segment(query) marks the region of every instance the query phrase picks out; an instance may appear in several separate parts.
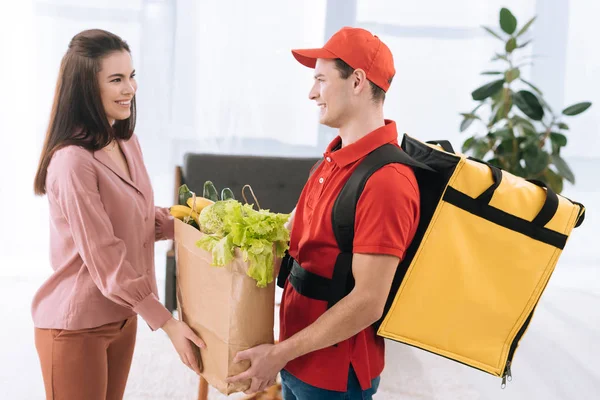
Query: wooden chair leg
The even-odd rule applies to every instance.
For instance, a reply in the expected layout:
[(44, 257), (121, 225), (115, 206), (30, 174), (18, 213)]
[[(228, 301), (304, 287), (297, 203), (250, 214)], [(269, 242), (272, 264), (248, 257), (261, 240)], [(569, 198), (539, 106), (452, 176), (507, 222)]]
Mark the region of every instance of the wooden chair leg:
[(199, 379), (198, 400), (208, 400), (208, 383), (201, 375)]

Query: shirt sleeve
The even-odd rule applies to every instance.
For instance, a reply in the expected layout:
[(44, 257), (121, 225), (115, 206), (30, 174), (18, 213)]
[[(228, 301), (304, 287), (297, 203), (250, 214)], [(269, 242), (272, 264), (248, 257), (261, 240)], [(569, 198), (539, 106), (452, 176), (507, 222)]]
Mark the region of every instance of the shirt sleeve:
[(359, 200), (357, 206), (355, 222), (355, 235), (353, 245), (353, 252), (365, 254), (383, 254), (396, 256), (402, 259), (415, 234), (418, 225), (420, 201), (418, 187), (412, 170), (407, 166), (391, 164), (383, 167), (374, 173), (367, 182)]
[(171, 314), (162, 304), (153, 292), (153, 286), (150, 277), (138, 272), (126, 258), (127, 250), (123, 241), (115, 236), (112, 224), (101, 201), (95, 169), (91, 162), (78, 155), (72, 153), (57, 160), (58, 170), (49, 187), (48, 195), (54, 196), (68, 222), (75, 245), (94, 282), (104, 296), (120, 305), (131, 309), (142, 317), (153, 330), (159, 329), (171, 318)]
[(174, 219), (170, 214), (168, 208), (155, 207), (155, 241), (168, 240), (172, 240), (174, 237)]

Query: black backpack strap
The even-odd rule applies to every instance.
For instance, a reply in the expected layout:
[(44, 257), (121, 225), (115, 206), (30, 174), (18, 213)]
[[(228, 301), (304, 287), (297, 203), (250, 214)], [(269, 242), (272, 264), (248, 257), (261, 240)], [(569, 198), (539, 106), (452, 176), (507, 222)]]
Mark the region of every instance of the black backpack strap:
[(283, 289), (291, 271), (293, 264), (293, 258), (289, 255), (289, 251), (287, 249), (283, 258), (282, 259), (278, 275), (276, 282), (277, 286)]
[(413, 167), (436, 172), (432, 168), (424, 164), (413, 159), (401, 149), (389, 143), (378, 148), (369, 154), (358, 166), (344, 186), (337, 198), (334, 204), (332, 214), (332, 221), (333, 229), (339, 249), (343, 252), (347, 252), (352, 253), (352, 245), (354, 237), (355, 214), (358, 201), (369, 178), (378, 170), (387, 164), (398, 163)]
[[(285, 254), (282, 260), (280, 268), (276, 282), (280, 288), (284, 288), (284, 287), (292, 268), (294, 260), (289, 254), (288, 250), (286, 250)], [(313, 174), (316, 171), (323, 161), (323, 159), (319, 159), (310, 169), (308, 177), (310, 178)]]
[(328, 308), (330, 308), (351, 292), (354, 286), (354, 279), (352, 273), (353, 241), (356, 206), (368, 179), (376, 171), (387, 164), (396, 163), (404, 164), (412, 167), (435, 172), (432, 168), (413, 159), (397, 146), (386, 144), (371, 152), (360, 164), (343, 187), (334, 204), (332, 214), (333, 229), (340, 252), (336, 260), (331, 280), (320, 277), (305, 270), (287, 253), (283, 259), (277, 281), (277, 285), (283, 289), (286, 281), (290, 281), (295, 290), (308, 297), (328, 301)]
[(334, 204), (332, 214), (332, 221), (333, 229), (340, 252), (337, 258), (332, 279), (333, 281), (331, 297), (328, 303), (328, 309), (348, 294), (354, 288), (354, 280), (352, 274), (352, 258), (356, 207), (359, 199), (369, 178), (378, 170), (384, 166), (393, 163), (399, 163), (413, 167), (435, 172), (432, 168), (413, 159), (400, 148), (390, 144), (386, 144), (371, 152), (360, 164), (343, 187)]

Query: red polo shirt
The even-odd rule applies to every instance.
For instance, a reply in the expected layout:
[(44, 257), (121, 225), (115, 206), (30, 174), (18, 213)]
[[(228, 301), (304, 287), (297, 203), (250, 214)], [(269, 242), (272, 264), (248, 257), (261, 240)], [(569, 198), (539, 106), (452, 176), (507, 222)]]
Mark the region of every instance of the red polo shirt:
[[(387, 119), (385, 125), (353, 143), (333, 152), (340, 145), (341, 137), (334, 139), (324, 154), (325, 159), (309, 178), (298, 201), (292, 232), (289, 252), (306, 270), (331, 279), (339, 251), (333, 232), (331, 217), (333, 205), (343, 186), (363, 158), (381, 145), (388, 143), (398, 145), (396, 123)], [(354, 253), (393, 255), (402, 258), (415, 233), (419, 217), (419, 190), (411, 167), (399, 164), (389, 164), (375, 172), (368, 181), (357, 205), (353, 247)], [(324, 389), (343, 392), (347, 390), (347, 382), (350, 363), (353, 367), (363, 390), (370, 388), (372, 379), (380, 375), (384, 367), (384, 342), (371, 326), (339, 344), (303, 356), (288, 363), (285, 369), (303, 382)], [(280, 309), (280, 341), (287, 339), (316, 321), (327, 309), (327, 302), (303, 297), (286, 281)]]

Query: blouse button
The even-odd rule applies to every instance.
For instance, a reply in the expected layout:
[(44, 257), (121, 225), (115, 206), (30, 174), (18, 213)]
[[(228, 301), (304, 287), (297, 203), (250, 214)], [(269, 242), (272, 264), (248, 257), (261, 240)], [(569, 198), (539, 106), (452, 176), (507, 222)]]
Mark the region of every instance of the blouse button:
[(148, 245), (146, 241), (143, 245), (144, 248), (147, 248)]
[(324, 182), (324, 178), (321, 177), (319, 180), (319, 183), (322, 184)]
[(328, 157), (325, 159), (329, 162), (331, 162), (331, 158), (329, 157)]

